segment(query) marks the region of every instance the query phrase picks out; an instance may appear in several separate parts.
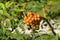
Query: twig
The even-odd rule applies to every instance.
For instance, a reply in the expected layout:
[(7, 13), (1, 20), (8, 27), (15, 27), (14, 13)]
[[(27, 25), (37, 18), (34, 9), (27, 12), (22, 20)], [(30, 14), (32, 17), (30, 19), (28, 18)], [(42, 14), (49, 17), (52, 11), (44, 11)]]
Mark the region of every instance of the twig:
[(43, 19), (48, 23), (50, 28), (51, 28), (53, 34), (56, 35), (56, 33), (55, 33), (53, 28), (46, 18), (42, 17), (40, 18)]

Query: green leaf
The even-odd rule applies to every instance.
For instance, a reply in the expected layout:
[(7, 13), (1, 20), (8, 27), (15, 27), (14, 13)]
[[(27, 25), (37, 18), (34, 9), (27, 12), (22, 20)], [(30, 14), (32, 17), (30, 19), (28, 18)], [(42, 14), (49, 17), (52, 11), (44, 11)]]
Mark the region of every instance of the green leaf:
[(6, 21), (6, 25), (11, 27), (12, 26), (10, 21)]
[(0, 10), (0, 15), (4, 14), (3, 13), (3, 10)]
[(5, 7), (8, 8), (14, 3), (9, 1), (5, 3)]
[(20, 28), (24, 28), (24, 25), (22, 24), (19, 25)]
[(6, 30), (6, 34), (8, 37), (11, 33), (11, 31), (10, 30)]
[(0, 3), (0, 8), (5, 9), (4, 4), (2, 3)]
[(15, 24), (15, 23), (14, 19), (11, 19), (10, 21), (11, 23), (13, 29)]
[(18, 30), (17, 29), (15, 30), (17, 35), (19, 35), (20, 34)]
[(55, 39), (58, 40), (59, 36), (60, 35), (56, 34)]
[(6, 28), (2, 25), (4, 24), (0, 24), (1, 30), (4, 35), (6, 31)]

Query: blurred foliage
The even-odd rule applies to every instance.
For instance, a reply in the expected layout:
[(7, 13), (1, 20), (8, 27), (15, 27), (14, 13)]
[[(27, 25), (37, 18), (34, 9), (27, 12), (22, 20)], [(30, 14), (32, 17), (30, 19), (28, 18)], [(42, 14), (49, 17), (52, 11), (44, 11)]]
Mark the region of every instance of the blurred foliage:
[(55, 35), (51, 35), (45, 34), (41, 35), (35, 34), (32, 38), (28, 35), (24, 34), (20, 34), (18, 30), (16, 28), (16, 33), (11, 33), (11, 31), (6, 29), (1, 23), (0, 25), (0, 40), (49, 40), (47, 39), (52, 40), (58, 40), (58, 35), (54, 36)]
[[(42, 17), (44, 13), (43, 13), (43, 11), (42, 11), (42, 5), (48, 6), (46, 8), (51, 7), (45, 11), (47, 12), (48, 17), (55, 18), (55, 17), (60, 16), (59, 14), (60, 14), (60, 8), (59, 7), (60, 7), (60, 0), (58, 0), (56, 1), (56, 0), (53, 0), (52, 7), (49, 5), (49, 2), (47, 2), (47, 0), (0, 0), (0, 40), (28, 40), (28, 38), (29, 36), (26, 36), (26, 35), (25, 36), (24, 35), (21, 35), (18, 32), (16, 32), (17, 34), (11, 34), (11, 31), (6, 29), (5, 27), (12, 27), (12, 29), (15, 29), (16, 27), (18, 27), (18, 26), (22, 28), (23, 25), (20, 24), (24, 24), (22, 22), (23, 17), (22, 16), (23, 16), (23, 14), (25, 14), (26, 12), (30, 12), (30, 11), (36, 14), (40, 14)], [(38, 39), (40, 39), (40, 37)], [(46, 40), (48, 40), (47, 38)], [(36, 40), (38, 40), (36, 39)], [(23, 37), (24, 36), (24, 37)], [(49, 37), (50, 38), (50, 37)], [(35, 39), (34, 39), (35, 40)], [(42, 39), (41, 40), (42, 40)]]

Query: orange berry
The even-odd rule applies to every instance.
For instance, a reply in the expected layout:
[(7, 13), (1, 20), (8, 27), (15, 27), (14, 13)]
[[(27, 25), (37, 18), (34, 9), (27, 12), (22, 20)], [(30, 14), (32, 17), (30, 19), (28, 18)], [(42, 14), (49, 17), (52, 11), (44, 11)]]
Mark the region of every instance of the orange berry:
[(37, 18), (34, 19), (37, 20)]
[(28, 18), (25, 16), (24, 19), (25, 20)]
[(41, 18), (37, 18), (38, 22), (40, 19)]
[(37, 15), (38, 19), (40, 16), (41, 15)]
[(34, 19), (34, 17), (30, 19), (33, 21)]
[(28, 12), (27, 16), (33, 15), (32, 14), (32, 12)]
[(32, 18), (32, 15), (29, 15), (30, 18)]
[(24, 23), (27, 21), (23, 20), (23, 24)]
[(32, 22), (33, 20), (34, 19), (30, 19), (29, 22)]
[(29, 26), (29, 23), (27, 21), (26, 25)]
[(27, 21), (30, 21), (31, 18), (27, 18)]
[(35, 14), (34, 17), (37, 17)]
[(25, 20), (25, 23), (28, 23), (29, 21), (30, 20)]
[(29, 24), (32, 25), (32, 23)]

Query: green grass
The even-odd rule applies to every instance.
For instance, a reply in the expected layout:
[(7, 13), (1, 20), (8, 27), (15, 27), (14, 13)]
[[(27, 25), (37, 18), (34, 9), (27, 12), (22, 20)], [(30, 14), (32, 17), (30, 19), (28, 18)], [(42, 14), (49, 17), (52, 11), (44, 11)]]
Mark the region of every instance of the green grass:
[(58, 35), (55, 36), (51, 35), (44, 34), (36, 37), (34, 37), (36, 38), (32, 40), (58, 40)]

